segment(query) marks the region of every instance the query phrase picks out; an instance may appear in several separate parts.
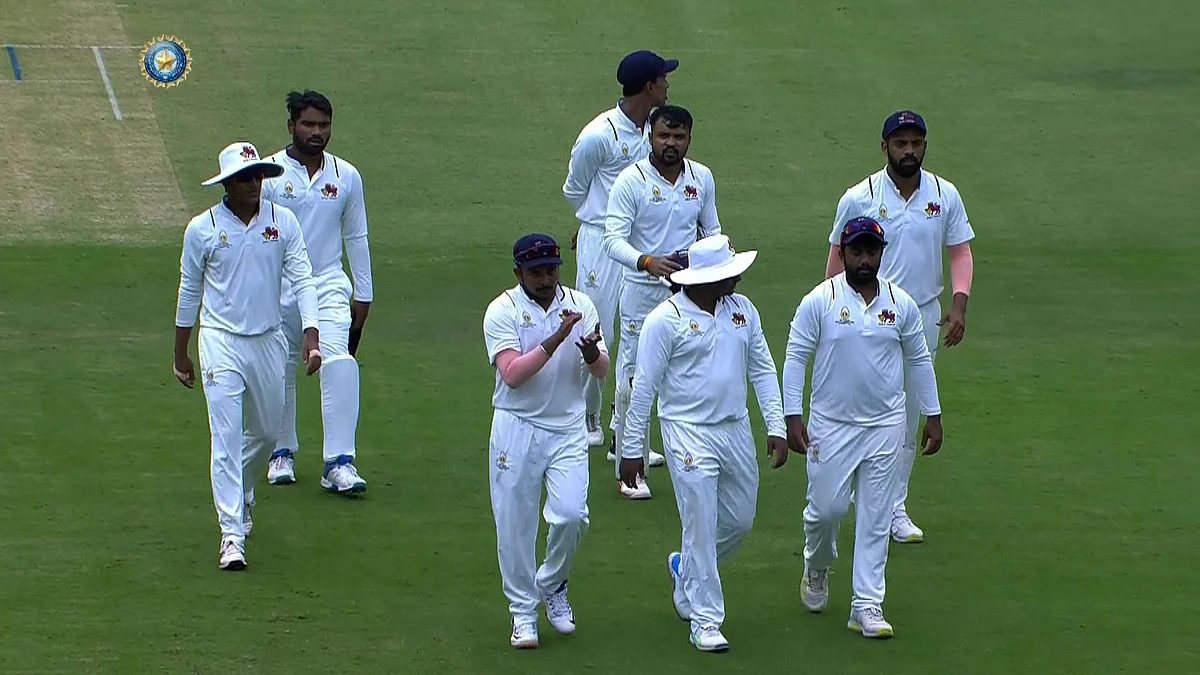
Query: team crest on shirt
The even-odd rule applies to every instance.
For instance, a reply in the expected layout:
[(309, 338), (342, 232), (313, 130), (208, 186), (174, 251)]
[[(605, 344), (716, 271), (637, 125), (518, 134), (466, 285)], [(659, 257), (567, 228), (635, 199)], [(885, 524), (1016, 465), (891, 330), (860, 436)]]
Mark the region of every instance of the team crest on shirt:
[(588, 270), (586, 277), (585, 286), (593, 288), (598, 288), (597, 276), (594, 270)]
[(888, 211), (885, 205), (881, 204), (879, 208), (879, 213), (880, 219), (886, 219)]
[(496, 464), (497, 468), (501, 471), (508, 471), (510, 468), (508, 460), (506, 453), (501, 452), (496, 460)]
[(265, 243), (279, 240), (279, 231), (274, 227), (268, 226), (263, 229), (262, 236)]
[(839, 313), (839, 318), (835, 323), (842, 325), (851, 325), (855, 322), (850, 318), (850, 313), (848, 307), (843, 306)]
[(624, 158), (629, 158), (629, 148), (626, 143), (622, 143), (621, 151)]
[(220, 249), (226, 249), (231, 248), (232, 245), (229, 243), (227, 234), (223, 229), (219, 234), (218, 238), (218, 242), (215, 248), (219, 250)]
[(942, 209), (941, 205), (937, 202), (929, 201), (924, 211), (927, 218), (933, 218), (941, 215)]
[(665, 201), (665, 199), (662, 195), (660, 189), (655, 185), (652, 189), (651, 203), (661, 203)]
[(522, 328), (529, 328), (533, 326), (532, 317), (528, 311), (522, 313)]
[(699, 324), (694, 320), (690, 320), (689, 327), (692, 333), (699, 333), (700, 329)]
[(280, 196), (284, 199), (293, 200), (298, 198), (294, 193), (294, 189), (293, 185), (290, 181), (285, 182), (283, 194)]
[(216, 380), (214, 371), (210, 368), (206, 373), (205, 377), (207, 386), (212, 386), (216, 385)]
[(735, 326), (739, 328), (747, 326), (747, 321), (745, 317), (742, 313), (733, 313), (732, 318), (732, 322)]
[(332, 183), (326, 183), (321, 190), (322, 199), (329, 200), (337, 199), (338, 191), (338, 187)]
[(698, 190), (695, 186), (691, 185), (686, 185), (684, 188), (684, 193), (685, 201), (693, 201), (698, 199)]
[(896, 321), (896, 315), (892, 310), (884, 308), (878, 316), (879, 323), (882, 325), (894, 325)]
[(694, 457), (689, 453), (687, 453), (684, 458), (683, 463), (683, 471), (688, 472), (692, 472), (696, 469)]

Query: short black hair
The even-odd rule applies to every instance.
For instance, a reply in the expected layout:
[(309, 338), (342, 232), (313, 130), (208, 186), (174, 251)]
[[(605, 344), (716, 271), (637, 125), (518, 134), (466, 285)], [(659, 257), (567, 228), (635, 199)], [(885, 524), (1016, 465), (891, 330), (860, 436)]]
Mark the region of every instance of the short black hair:
[(692, 130), (693, 122), (692, 116), (688, 110), (680, 106), (674, 105), (665, 105), (654, 110), (649, 117), (649, 122), (652, 130), (660, 119), (664, 120), (667, 128), (677, 128), (681, 126), (690, 132)]
[(306, 90), (302, 92), (293, 91), (288, 93), (286, 101), (291, 120), (296, 122), (305, 109), (312, 107), (332, 117), (333, 113), (331, 103), (325, 95), (312, 90)]

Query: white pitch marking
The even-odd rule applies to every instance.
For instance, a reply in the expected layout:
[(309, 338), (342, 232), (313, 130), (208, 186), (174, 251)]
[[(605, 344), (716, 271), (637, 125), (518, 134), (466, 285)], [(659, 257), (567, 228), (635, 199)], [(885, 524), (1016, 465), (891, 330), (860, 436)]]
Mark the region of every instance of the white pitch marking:
[(123, 121), (123, 116), (118, 103), (117, 98), (108, 74), (99, 46), (93, 46), (92, 49), (101, 75), (106, 88), (115, 118), (119, 121)]

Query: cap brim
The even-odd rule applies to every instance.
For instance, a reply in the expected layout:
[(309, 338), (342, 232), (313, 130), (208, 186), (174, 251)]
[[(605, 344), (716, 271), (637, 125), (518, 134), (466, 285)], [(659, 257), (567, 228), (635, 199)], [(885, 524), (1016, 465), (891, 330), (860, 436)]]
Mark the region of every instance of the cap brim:
[(670, 275), (670, 281), (681, 286), (692, 286), (720, 282), (743, 274), (753, 263), (758, 255), (756, 250), (735, 253), (733, 260), (721, 266), (706, 268), (686, 268)]
[(908, 122), (899, 124), (889, 129), (884, 135), (884, 140), (899, 131), (906, 128), (911, 128), (916, 129), (923, 134), (927, 134), (927, 130), (924, 125), (914, 122)]
[(679, 61), (676, 59), (666, 59), (664, 64), (663, 71), (663, 75), (668, 74), (675, 71), (679, 66)]
[(561, 266), (563, 263), (561, 257), (545, 257), (519, 263), (518, 266), (523, 269), (545, 266)]
[(843, 239), (840, 245), (843, 247), (852, 243), (861, 238), (865, 237), (873, 239), (882, 245), (886, 246), (888, 242), (882, 237), (872, 232), (860, 232)]
[(250, 169), (258, 167), (263, 169), (265, 178), (273, 178), (281, 176), (284, 172), (284, 168), (280, 165), (270, 161), (262, 160), (245, 164), (225, 172), (223, 172), (201, 183), (202, 186), (210, 186), (221, 183), (228, 178), (241, 172)]

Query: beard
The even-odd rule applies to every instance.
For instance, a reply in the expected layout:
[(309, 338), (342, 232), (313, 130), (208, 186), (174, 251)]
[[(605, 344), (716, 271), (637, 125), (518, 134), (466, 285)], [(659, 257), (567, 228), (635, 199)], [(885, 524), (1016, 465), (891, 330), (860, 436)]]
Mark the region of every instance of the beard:
[(914, 155), (906, 155), (901, 158), (896, 158), (889, 151), (888, 156), (888, 161), (889, 165), (896, 174), (905, 178), (909, 178), (915, 175), (920, 171), (923, 159)]
[(293, 146), (303, 153), (310, 155), (316, 155), (322, 152), (326, 146), (326, 142), (324, 138), (318, 136), (303, 138), (293, 135)]

